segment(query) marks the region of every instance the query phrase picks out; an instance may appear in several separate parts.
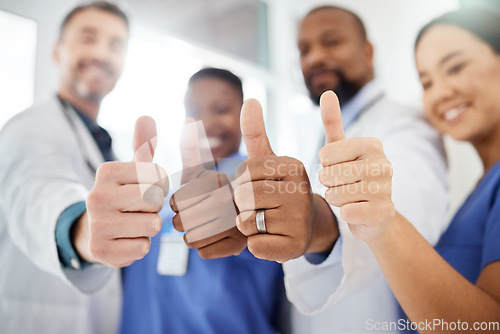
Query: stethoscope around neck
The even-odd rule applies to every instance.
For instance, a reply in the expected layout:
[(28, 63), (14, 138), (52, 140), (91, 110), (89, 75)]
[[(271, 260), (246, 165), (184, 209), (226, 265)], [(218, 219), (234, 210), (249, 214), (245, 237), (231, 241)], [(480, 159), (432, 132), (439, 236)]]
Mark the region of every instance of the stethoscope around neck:
[(97, 169), (94, 165), (90, 160), (84, 145), (83, 140), (71, 115), (71, 111), (73, 108), (68, 102), (58, 96), (57, 97), (61, 105), (63, 113), (65, 116), (72, 129), (78, 144), (80, 150), (87, 166), (92, 174), (95, 176)]

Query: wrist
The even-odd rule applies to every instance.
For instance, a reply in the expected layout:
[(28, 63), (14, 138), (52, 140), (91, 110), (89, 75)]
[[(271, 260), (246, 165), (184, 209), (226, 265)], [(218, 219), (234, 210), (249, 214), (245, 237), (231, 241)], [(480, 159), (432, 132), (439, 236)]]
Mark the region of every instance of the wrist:
[(339, 236), (339, 231), (337, 221), (328, 203), (320, 196), (316, 194), (313, 194), (313, 207), (312, 235), (310, 243), (306, 253), (329, 253), (332, 249)]
[(402, 219), (404, 219), (397, 211), (394, 216), (386, 226), (381, 229), (381, 231), (371, 238), (364, 241), (374, 253), (376, 253), (381, 250), (385, 249), (392, 245), (395, 239), (398, 238), (399, 233), (398, 230), (400, 226)]
[(86, 211), (78, 220), (74, 225), (71, 231), (71, 237), (74, 249), (79, 257), (85, 261), (89, 262), (93, 262), (92, 257), (90, 253), (89, 246), (89, 237), (88, 216)]

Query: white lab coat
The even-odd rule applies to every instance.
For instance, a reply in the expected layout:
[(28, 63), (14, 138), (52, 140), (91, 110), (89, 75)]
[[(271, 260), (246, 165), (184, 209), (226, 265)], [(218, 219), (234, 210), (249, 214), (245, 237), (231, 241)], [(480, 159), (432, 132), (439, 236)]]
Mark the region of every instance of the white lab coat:
[[(341, 237), (327, 259), (319, 265), (312, 265), (304, 257), (284, 263), (285, 281), (288, 297), (295, 307), (292, 317), (293, 329), (295, 333), (378, 333), (370, 330), (370, 321), (397, 321), (399, 315), (395, 299), (372, 253), (364, 243), (352, 235), (345, 221), (340, 218), (340, 209), (331, 207), (339, 222)], [(423, 113), (397, 104), (384, 97), (365, 112), (346, 129), (346, 137), (375, 137), (382, 140), (385, 153), (392, 164), (394, 172), (392, 198), (398, 211), (409, 220), (428, 241), (434, 245), (445, 228), (444, 218), (447, 207), (447, 180), (445, 156), (442, 141), (438, 133), (425, 122)], [(316, 192), (324, 196), (325, 188), (319, 184), (318, 173), (320, 168), (317, 156), (318, 146), (324, 132), (319, 112), (312, 116), (308, 115), (309, 122), (302, 122), (302, 134), (299, 138), (306, 139), (305, 144), (311, 161), (316, 161), (314, 167), (309, 167), (310, 176)], [(368, 101), (381, 92), (381, 88), (373, 82), (362, 90), (363, 100)]]
[(103, 158), (94, 140), (82, 121), (74, 111), (62, 108), (57, 98), (53, 97), (41, 105), (33, 107), (17, 115), (6, 124), (0, 133), (0, 328), (1, 334), (26, 333), (115, 333), (117, 328), (121, 298), (121, 290), (118, 271), (99, 265), (92, 266), (82, 271), (61, 268), (55, 241), (55, 227), (60, 214), (69, 206), (85, 199), (94, 182), (94, 176), (86, 161), (96, 168), (103, 162)]

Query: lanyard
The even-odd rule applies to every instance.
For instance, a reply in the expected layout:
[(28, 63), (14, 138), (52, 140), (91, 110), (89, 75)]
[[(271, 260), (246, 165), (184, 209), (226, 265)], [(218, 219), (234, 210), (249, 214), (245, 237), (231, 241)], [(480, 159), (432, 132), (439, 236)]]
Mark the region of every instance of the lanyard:
[(97, 169), (92, 163), (89, 158), (81, 137), (79, 133), (75, 123), (70, 114), (72, 108), (67, 101), (62, 99), (57, 96), (58, 99), (62, 107), (63, 113), (68, 121), (72, 129), (76, 139), (78, 143), (79, 148), (85, 161), (87, 166), (92, 174), (92, 176), (96, 174)]

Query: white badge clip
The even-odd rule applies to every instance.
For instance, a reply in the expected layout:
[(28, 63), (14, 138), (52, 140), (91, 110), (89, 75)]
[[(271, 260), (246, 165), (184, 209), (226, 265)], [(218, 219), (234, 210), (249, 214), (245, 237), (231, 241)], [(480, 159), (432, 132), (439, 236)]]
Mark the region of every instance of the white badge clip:
[(172, 226), (170, 226), (169, 231), (162, 232), (157, 267), (157, 271), (160, 275), (179, 276), (185, 275), (187, 271), (189, 253), (189, 249), (185, 244), (183, 238), (183, 234), (174, 230)]

